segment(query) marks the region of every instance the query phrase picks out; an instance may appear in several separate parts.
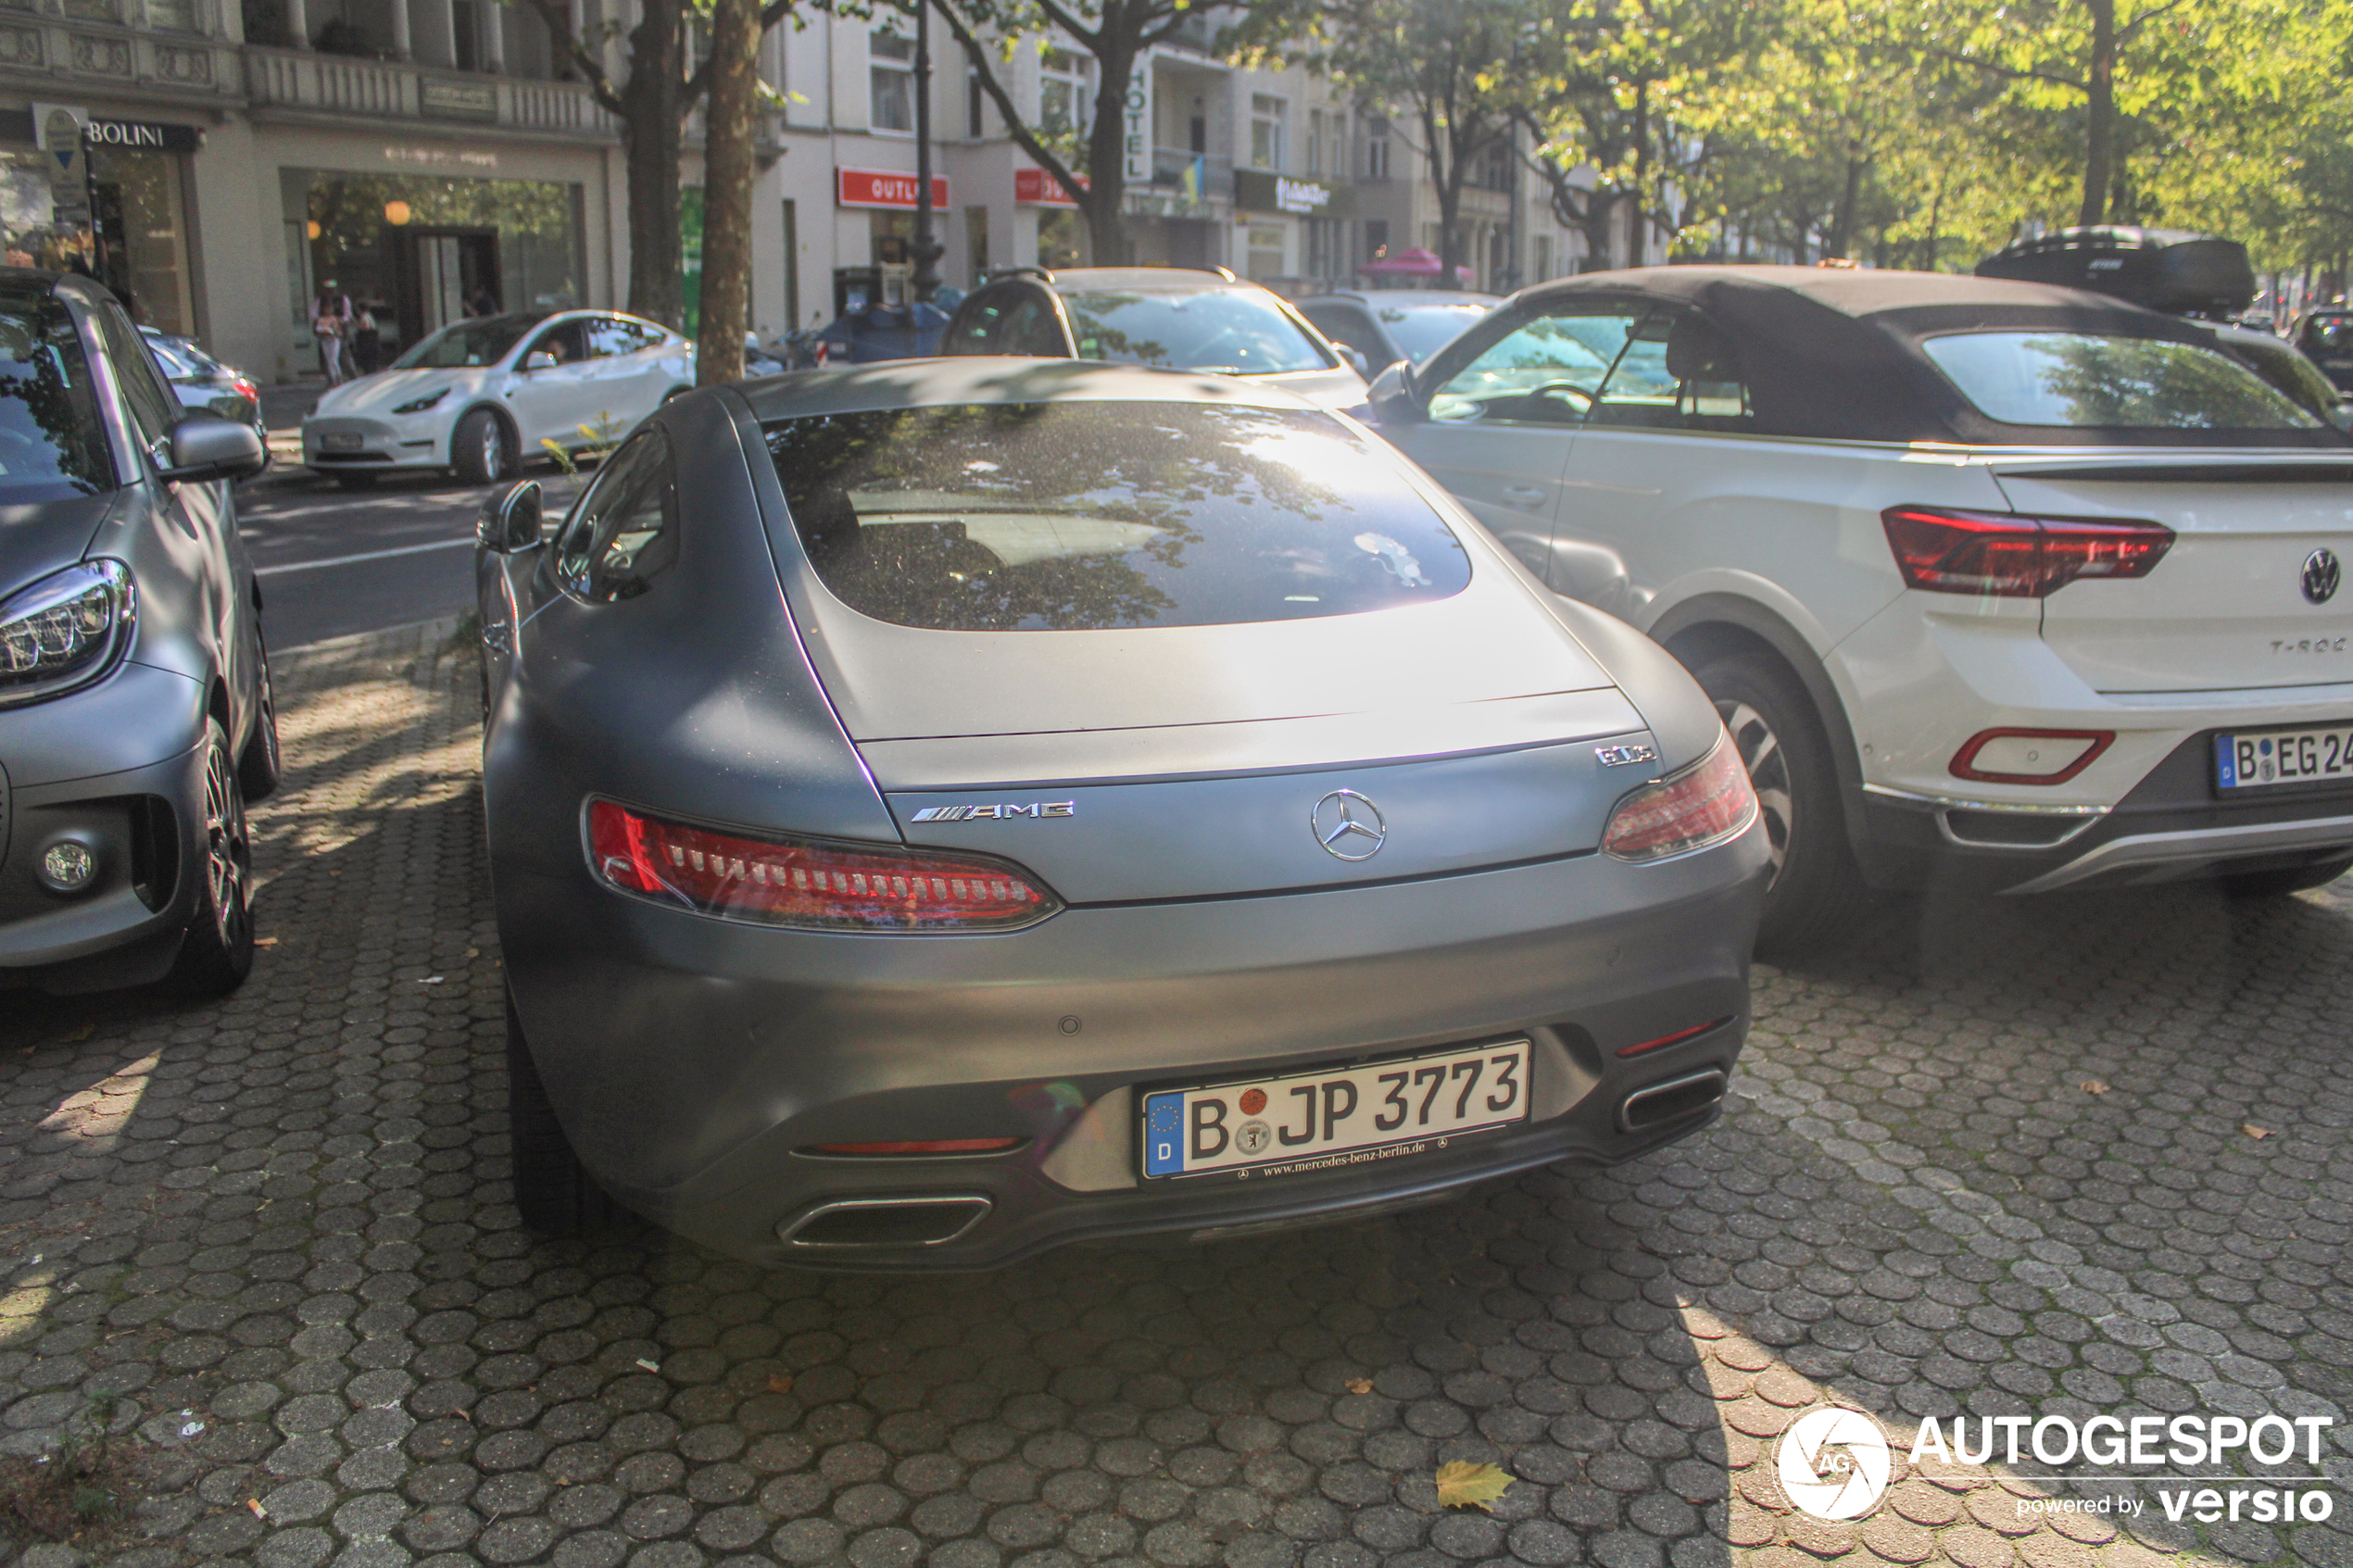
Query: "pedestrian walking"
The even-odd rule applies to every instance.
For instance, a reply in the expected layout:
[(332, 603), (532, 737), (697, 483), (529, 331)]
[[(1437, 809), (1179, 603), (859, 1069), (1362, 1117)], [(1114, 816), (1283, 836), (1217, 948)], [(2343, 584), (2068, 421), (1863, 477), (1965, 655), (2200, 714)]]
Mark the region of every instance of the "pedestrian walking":
[(349, 343), (355, 314), (352, 302), (333, 279), (323, 281), (311, 305), (310, 313), (313, 332), (319, 350), (321, 369), (328, 387), (338, 386), (357, 374), (352, 363)]
[(360, 375), (373, 374), (383, 363), (381, 334), (377, 313), (384, 307), (364, 300), (359, 303), (354, 325), (353, 354)]

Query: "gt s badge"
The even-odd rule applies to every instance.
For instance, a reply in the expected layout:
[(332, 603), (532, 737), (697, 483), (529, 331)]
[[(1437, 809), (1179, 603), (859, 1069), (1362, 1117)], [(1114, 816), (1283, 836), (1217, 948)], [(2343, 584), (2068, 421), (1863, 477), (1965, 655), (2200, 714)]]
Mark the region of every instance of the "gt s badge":
[(1594, 751), (1598, 760), (1604, 767), (1616, 767), (1632, 764), (1655, 762), (1658, 756), (1654, 746), (1637, 744), (1597, 746)]
[(977, 820), (1001, 820), (1016, 818), (1045, 819), (1075, 817), (1075, 801), (942, 806), (921, 809), (912, 818), (912, 822), (950, 822)]

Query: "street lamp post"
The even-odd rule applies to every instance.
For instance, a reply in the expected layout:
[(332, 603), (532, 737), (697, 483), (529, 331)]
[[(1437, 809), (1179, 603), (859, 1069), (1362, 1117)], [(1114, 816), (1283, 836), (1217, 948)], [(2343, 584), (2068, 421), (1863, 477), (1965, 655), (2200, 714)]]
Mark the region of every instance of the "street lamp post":
[(914, 268), (911, 282), (916, 300), (930, 303), (940, 283), (937, 263), (944, 249), (935, 237), (933, 194), (931, 122), (931, 59), (928, 43), (929, 0), (915, 0), (916, 15), (914, 77), (918, 173), (913, 238), (911, 252)]

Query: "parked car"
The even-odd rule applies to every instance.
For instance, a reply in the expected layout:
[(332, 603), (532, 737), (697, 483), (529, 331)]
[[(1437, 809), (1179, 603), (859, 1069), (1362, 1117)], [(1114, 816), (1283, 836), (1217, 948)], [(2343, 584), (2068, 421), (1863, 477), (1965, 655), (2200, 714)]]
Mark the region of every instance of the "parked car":
[(799, 369), (861, 364), (934, 356), (941, 352), (941, 339), (951, 313), (925, 301), (900, 306), (876, 304), (851, 310), (825, 325), (794, 333), (785, 340), (786, 367)]
[(1440, 479), (1553, 589), (1630, 620), (1680, 657), (1710, 692), (1747, 759), (1771, 830), (1778, 875), (1763, 917), (1772, 950), (1801, 950), (1852, 927), (1875, 887), (1957, 886), (2022, 893), (2177, 877), (2214, 877), (2237, 893), (2276, 893), (2329, 880), (2353, 863), (2353, 596), (2337, 596), (2340, 558), (2353, 545), (2352, 442), (2223, 354), (2203, 326), (2072, 289), (1928, 274), (1781, 268), (1678, 267), (1562, 280), (1519, 294), (1419, 370), (1385, 371), (1369, 398), (1382, 433)]
[(366, 485), (388, 471), (447, 469), (468, 483), (489, 483), (507, 476), (553, 441), (570, 452), (611, 445), (667, 398), (692, 388), (695, 345), (655, 322), (606, 311), (510, 314), (456, 321), (420, 340), (385, 370), (329, 390), (302, 423), (304, 462), (350, 486)]
[(2291, 340), (2298, 349), (2311, 358), (2338, 388), (2353, 393), (2353, 312), (2342, 307), (2321, 307), (2307, 312), (2297, 320)]
[(2271, 332), (2233, 324), (2215, 324), (2210, 328), (2218, 343), (2273, 387), (2341, 430), (2353, 429), (2353, 399), (2333, 383), (2322, 370), (2294, 345)]
[(1498, 295), (1440, 290), (1395, 289), (1366, 291), (1339, 291), (1296, 301), (1298, 310), (1332, 342), (1354, 350), (1374, 371), (1403, 360), (1419, 365), (1500, 302)]
[(267, 447), (267, 428), (261, 418), (258, 385), (244, 372), (221, 363), (193, 340), (143, 326), (139, 330), (182, 407), (252, 425)]
[(485, 807), (505, 966), (517, 1200), (533, 1224), (566, 1230), (594, 1217), (599, 1193), (739, 1257), (863, 1267), (988, 1266), (1082, 1236), (1254, 1227), (1423, 1200), (1465, 1182), (1556, 1160), (1619, 1161), (1712, 1118), (1747, 1022), (1746, 960), (1768, 853), (1744, 774), (1705, 694), (1661, 651), (1611, 618), (1541, 593), (1439, 489), (1357, 427), (1263, 382), (994, 358), (934, 359), (708, 389), (658, 412), (543, 540), (535, 486), (512, 487), (485, 511), (478, 566), (486, 664)]
[(941, 355), (1014, 355), (1100, 360), (1247, 377), (1299, 394), (1327, 408), (1344, 408), (1359, 405), (1371, 366), (1355, 364), (1277, 294), (1226, 273), (1171, 268), (1020, 270), (976, 289), (961, 302), (939, 344)]
[(170, 979), (195, 994), (225, 994), (243, 981), (254, 957), (246, 806), (276, 786), (280, 760), (256, 581), (239, 537), (231, 482), (261, 470), (265, 451), (252, 423), (182, 408), (128, 316), (104, 288), (86, 279), (7, 268), (0, 273), (0, 986), (72, 992)]

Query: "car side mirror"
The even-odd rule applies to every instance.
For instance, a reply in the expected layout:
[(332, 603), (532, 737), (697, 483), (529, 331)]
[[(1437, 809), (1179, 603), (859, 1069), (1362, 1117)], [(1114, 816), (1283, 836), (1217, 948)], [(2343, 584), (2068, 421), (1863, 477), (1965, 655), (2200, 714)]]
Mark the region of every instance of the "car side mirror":
[(554, 368), (558, 362), (552, 354), (544, 350), (535, 350), (526, 356), (521, 368), (525, 373)]
[(484, 500), (478, 521), (477, 537), (483, 547), (494, 553), (507, 555), (522, 553), (536, 547), (541, 542), (543, 528), (542, 485), (536, 481), (523, 481), (512, 484)]
[(257, 431), (250, 425), (212, 415), (195, 414), (182, 420), (169, 433), (170, 463), (161, 470), (161, 478), (172, 482), (201, 483), (241, 480), (259, 473), (268, 466), (269, 455)]
[(1421, 406), (1410, 361), (1400, 360), (1383, 370), (1372, 380), (1366, 395), (1366, 400), (1379, 423), (1403, 425), (1422, 422), (1426, 416)]

